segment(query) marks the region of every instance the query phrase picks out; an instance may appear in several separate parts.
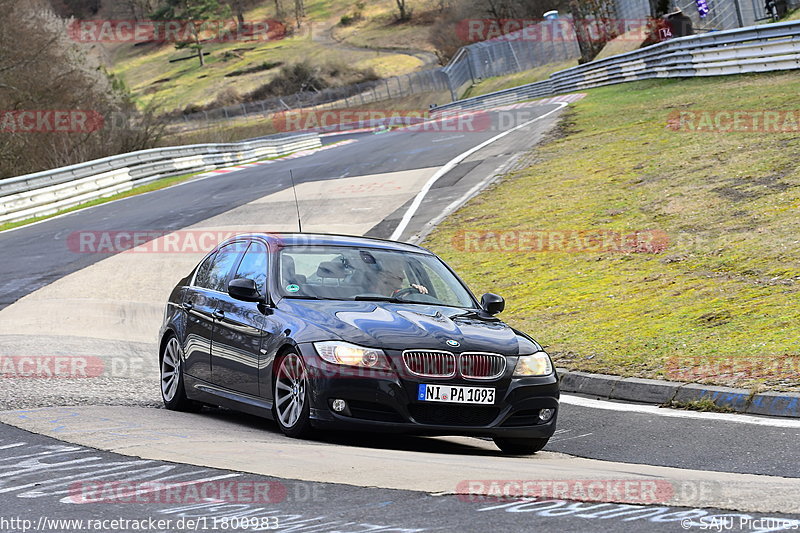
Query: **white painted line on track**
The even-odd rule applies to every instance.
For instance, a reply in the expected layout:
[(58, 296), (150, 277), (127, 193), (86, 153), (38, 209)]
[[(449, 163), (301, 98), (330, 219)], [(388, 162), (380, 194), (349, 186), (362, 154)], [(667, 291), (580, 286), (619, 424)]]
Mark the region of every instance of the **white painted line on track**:
[(399, 240), (405, 230), (416, 212), (419, 208), (424, 198), (435, 183), (439, 179), (446, 174), (462, 161), (474, 153), (513, 132), (527, 126), (548, 116), (562, 109), (569, 104), (566, 102), (559, 102), (557, 108), (546, 113), (538, 117), (507, 130), (487, 140), (455, 157), (447, 163), (429, 179), (415, 198), (411, 205), (388, 240)]
[(446, 218), (495, 180), (499, 177), (498, 175), (507, 164), (505, 163), (496, 168), (496, 169), (459, 198), (452, 202), (435, 218), (427, 223), (420, 231), (407, 241), (413, 244), (420, 244), (428, 234)]
[(658, 406), (618, 402), (561, 394), (560, 403), (582, 407), (633, 413), (647, 414), (674, 418), (695, 419), (722, 422), (730, 422), (791, 429), (800, 429), (800, 420), (760, 417), (740, 414), (693, 411), (664, 408)]

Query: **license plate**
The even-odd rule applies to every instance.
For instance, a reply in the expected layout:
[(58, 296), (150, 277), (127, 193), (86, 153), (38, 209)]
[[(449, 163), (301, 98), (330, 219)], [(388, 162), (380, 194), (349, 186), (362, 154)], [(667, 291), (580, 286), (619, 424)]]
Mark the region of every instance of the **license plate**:
[(495, 399), (495, 390), (494, 388), (423, 384), (419, 384), (418, 389), (418, 400), (425, 401), (468, 404), (493, 404)]

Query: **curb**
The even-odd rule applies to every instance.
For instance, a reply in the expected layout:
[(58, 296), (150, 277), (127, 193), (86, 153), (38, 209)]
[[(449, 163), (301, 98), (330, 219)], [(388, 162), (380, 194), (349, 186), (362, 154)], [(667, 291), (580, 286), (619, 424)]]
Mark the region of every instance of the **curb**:
[(749, 390), (692, 383), (685, 383), (662, 380), (635, 378), (624, 378), (620, 376), (601, 374), (595, 374), (558, 368), (561, 392), (582, 394), (600, 399), (620, 400), (651, 404), (664, 405), (672, 402), (687, 403), (702, 400), (709, 400), (719, 407), (729, 409), (737, 413), (783, 417), (800, 418), (800, 393), (772, 392), (755, 393)]

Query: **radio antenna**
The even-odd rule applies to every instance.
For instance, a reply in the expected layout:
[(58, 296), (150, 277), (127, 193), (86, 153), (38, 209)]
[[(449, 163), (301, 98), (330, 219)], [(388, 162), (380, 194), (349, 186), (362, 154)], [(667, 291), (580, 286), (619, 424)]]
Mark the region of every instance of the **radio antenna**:
[(298, 228), (298, 232), (302, 234), (302, 227), (298, 200), (297, 196), (295, 183), (293, 177), (293, 173), (291, 169), (289, 170), (290, 176), (290, 180), (292, 185), (292, 189), (294, 196), (297, 218)]

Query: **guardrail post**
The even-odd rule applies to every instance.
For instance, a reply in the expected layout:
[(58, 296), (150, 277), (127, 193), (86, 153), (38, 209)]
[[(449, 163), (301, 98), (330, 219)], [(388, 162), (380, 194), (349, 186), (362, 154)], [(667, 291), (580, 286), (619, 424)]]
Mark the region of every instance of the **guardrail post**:
[(457, 88), (453, 86), (453, 81), (450, 75), (448, 73), (447, 78), (447, 82), (448, 88), (451, 94), (451, 99), (453, 102), (458, 100), (459, 96), (457, 92)]
[(516, 71), (519, 72), (522, 70), (521, 66), (511, 41), (506, 41), (507, 43), (513, 59), (516, 65)]
[(743, 18), (740, 5), (739, 0), (733, 0), (735, 7), (738, 22), (738, 26), (740, 27), (744, 26)]

